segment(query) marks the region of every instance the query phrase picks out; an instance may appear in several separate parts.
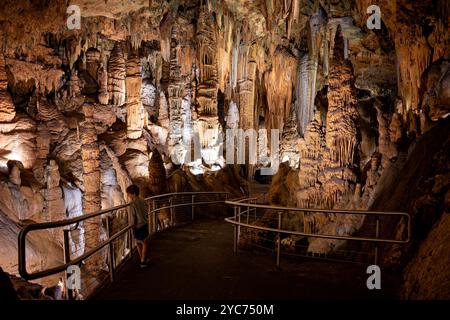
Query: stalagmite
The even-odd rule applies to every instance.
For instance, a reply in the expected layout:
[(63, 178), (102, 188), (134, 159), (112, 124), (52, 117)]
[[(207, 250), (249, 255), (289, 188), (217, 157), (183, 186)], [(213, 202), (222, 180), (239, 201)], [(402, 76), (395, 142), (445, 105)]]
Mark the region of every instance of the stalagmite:
[(376, 102), (375, 107), (377, 111), (378, 133), (379, 131), (378, 142), (378, 148), (381, 155), (381, 167), (386, 168), (389, 164), (391, 159), (397, 156), (398, 152), (395, 143), (391, 139), (390, 135), (389, 122), (388, 116), (381, 110), (381, 106), (379, 102)]
[(291, 168), (297, 168), (299, 163), (299, 154), (298, 145), (300, 137), (297, 130), (297, 124), (295, 111), (291, 109), (291, 115), (288, 120), (283, 129), (281, 140), (280, 152), (281, 162), (288, 161)]
[(75, 70), (74, 69), (71, 73), (71, 76), (69, 82), (69, 96), (73, 98), (77, 97), (81, 95), (81, 85), (80, 80), (78, 76), (78, 72)]
[(50, 215), (50, 221), (58, 221), (64, 219), (65, 217), (64, 203), (62, 199), (62, 191), (60, 187), (60, 178), (59, 167), (55, 160), (50, 160), (46, 170), (46, 180), (47, 192), (46, 198), (48, 202), (47, 208)]
[(300, 162), (299, 181), (301, 188), (308, 188), (314, 186), (319, 179), (319, 174), (321, 170), (321, 163), (323, 152), (325, 145), (325, 134), (321, 119), (320, 113), (316, 112), (313, 120), (307, 125), (304, 137), (304, 139), (299, 141)]
[(327, 145), (331, 153), (331, 160), (336, 162), (341, 166), (354, 163), (353, 156), (358, 145), (358, 113), (356, 109), (357, 98), (356, 97), (356, 90), (353, 83), (353, 70), (349, 61), (344, 59), (343, 50), (344, 43), (339, 26), (336, 35), (335, 46), (333, 51), (334, 55), (331, 68), (330, 67), (328, 98), (329, 105), (327, 119), (327, 131), (326, 135)]
[(162, 194), (167, 191), (167, 183), (166, 172), (163, 160), (160, 153), (156, 149), (152, 151), (152, 155), (150, 160), (148, 170), (149, 170), (149, 174), (150, 180), (149, 178), (148, 188), (152, 196)]

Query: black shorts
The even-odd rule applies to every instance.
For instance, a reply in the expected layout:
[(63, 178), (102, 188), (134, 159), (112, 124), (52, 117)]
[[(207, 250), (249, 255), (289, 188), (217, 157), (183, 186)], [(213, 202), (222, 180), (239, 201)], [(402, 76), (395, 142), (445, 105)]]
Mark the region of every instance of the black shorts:
[(136, 229), (133, 229), (133, 233), (135, 240), (139, 241), (143, 241), (144, 240), (149, 236), (148, 227), (149, 226), (145, 225), (141, 227)]

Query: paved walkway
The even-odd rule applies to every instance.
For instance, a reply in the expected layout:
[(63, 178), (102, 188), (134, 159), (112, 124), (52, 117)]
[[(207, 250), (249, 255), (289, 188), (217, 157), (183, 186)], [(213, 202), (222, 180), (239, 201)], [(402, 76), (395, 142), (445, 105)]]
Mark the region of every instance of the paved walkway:
[(275, 270), (275, 258), (267, 254), (241, 252), (236, 256), (232, 253), (233, 241), (233, 227), (222, 220), (200, 220), (188, 226), (156, 235), (152, 243), (152, 251), (153, 263), (146, 269), (139, 268), (137, 256), (121, 273), (117, 281), (106, 286), (95, 298), (100, 299), (175, 299), (184, 300), (207, 299), (374, 299), (395, 298), (392, 281), (388, 275), (382, 274), (382, 290), (367, 290), (366, 285), (367, 277), (364, 266), (345, 263), (333, 263), (322, 261), (281, 259), (282, 271)]

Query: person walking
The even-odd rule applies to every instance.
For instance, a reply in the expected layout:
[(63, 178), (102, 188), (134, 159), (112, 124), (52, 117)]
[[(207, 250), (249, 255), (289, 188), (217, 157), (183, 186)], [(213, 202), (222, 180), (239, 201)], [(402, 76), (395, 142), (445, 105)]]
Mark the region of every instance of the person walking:
[(126, 190), (128, 197), (131, 202), (130, 206), (128, 207), (130, 218), (131, 223), (133, 230), (133, 234), (136, 244), (140, 259), (140, 264), (141, 268), (147, 267), (149, 262), (148, 254), (149, 246), (148, 214), (148, 210), (146, 202), (140, 197), (140, 192), (139, 187), (135, 185), (130, 185)]

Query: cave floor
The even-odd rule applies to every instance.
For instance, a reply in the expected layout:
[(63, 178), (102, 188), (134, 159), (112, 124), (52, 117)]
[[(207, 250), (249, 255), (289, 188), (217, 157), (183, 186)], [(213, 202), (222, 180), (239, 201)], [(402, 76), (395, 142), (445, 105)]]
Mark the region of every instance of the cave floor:
[(222, 220), (205, 219), (186, 226), (158, 234), (152, 239), (151, 248), (152, 263), (145, 270), (139, 267), (137, 253), (133, 259), (119, 274), (116, 282), (108, 284), (92, 298), (97, 299), (178, 300), (241, 299), (358, 299), (396, 299), (399, 276), (381, 273), (381, 290), (369, 290), (366, 286), (366, 266), (356, 264), (321, 261), (304, 258), (295, 260), (282, 257), (280, 272), (275, 269), (275, 255), (240, 251), (238, 255), (233, 255), (233, 227)]

